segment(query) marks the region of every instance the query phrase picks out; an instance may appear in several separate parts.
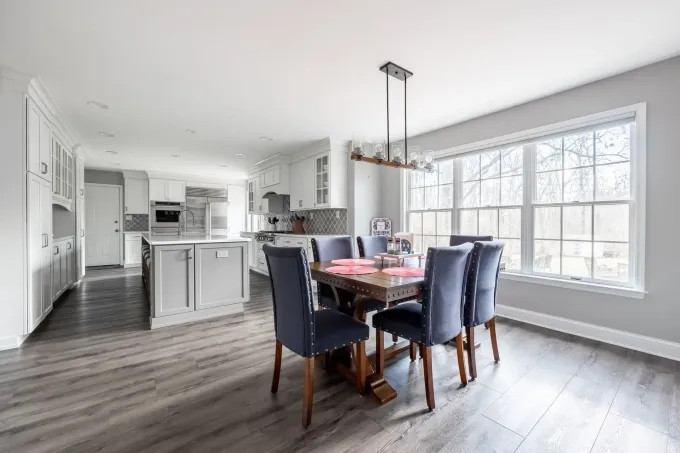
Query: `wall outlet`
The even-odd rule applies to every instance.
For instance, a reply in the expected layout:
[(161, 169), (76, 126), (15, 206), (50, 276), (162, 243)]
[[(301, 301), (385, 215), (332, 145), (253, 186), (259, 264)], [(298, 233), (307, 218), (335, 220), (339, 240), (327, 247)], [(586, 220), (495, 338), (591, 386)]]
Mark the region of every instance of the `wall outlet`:
[(340, 217), (340, 211), (336, 211), (335, 213), (336, 219), (339, 219)]
[(310, 212), (309, 214), (309, 218), (310, 220), (313, 219), (313, 212)]

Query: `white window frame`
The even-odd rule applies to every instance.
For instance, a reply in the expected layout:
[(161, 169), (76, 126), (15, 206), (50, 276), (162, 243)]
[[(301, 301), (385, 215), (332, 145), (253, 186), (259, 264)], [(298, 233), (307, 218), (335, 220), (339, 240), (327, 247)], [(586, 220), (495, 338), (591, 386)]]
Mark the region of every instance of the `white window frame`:
[[(584, 116), (495, 138), (446, 149), (435, 152), (435, 159), (440, 159), (516, 145), (525, 144), (552, 136), (561, 136), (618, 121), (633, 120), (631, 124), (631, 154), (630, 158), (631, 190), (629, 224), (630, 237), (629, 242), (629, 254), (631, 266), (631, 280), (625, 285), (596, 280), (574, 280), (567, 276), (557, 276), (534, 273), (528, 264), (533, 262), (533, 200), (535, 189), (535, 171), (529, 172), (526, 168), (534, 168), (534, 154), (525, 148), (524, 181), (523, 193), (524, 205), (522, 212), (522, 271), (502, 272), (500, 278), (533, 283), (641, 299), (645, 293), (645, 231), (646, 209), (646, 102)], [(408, 231), (410, 185), (408, 172), (404, 172), (402, 179), (402, 194), (401, 213), (404, 225)], [(454, 202), (452, 225), (453, 231), (459, 231), (459, 215), (460, 203), (458, 190), (459, 184), (455, 179)], [(455, 178), (461, 177), (458, 169), (454, 169)]]

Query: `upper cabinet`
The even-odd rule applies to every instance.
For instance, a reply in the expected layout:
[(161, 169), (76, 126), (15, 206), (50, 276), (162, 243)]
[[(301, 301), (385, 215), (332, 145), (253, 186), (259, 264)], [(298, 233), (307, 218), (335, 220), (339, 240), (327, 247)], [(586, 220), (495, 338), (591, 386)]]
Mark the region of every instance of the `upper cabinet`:
[(185, 181), (158, 179), (149, 179), (148, 188), (148, 196), (151, 201), (159, 201), (182, 202), (186, 202), (186, 197), (185, 193), (186, 185)]
[(75, 180), (74, 176), (75, 164), (75, 160), (71, 153), (64, 145), (62, 140), (54, 133), (52, 136), (52, 163), (53, 177), (52, 182), (53, 200), (53, 204), (58, 204), (69, 210), (72, 210), (72, 204), (74, 197), (74, 184)]
[(27, 170), (32, 173), (50, 182), (52, 181), (52, 159), (51, 155), (52, 135), (52, 126), (46, 115), (45, 115), (31, 98), (26, 97), (27, 119), (26, 117), (27, 137)]
[(75, 158), (76, 178), (76, 197), (84, 197), (84, 162), (78, 157)]
[(149, 214), (149, 179), (130, 178), (126, 177), (125, 180), (124, 192), (125, 202), (125, 214)]
[(347, 162), (348, 158), (347, 147), (341, 144), (331, 142), (330, 139), (325, 139), (309, 150), (295, 155), (291, 167), (291, 188), (290, 207), (292, 211), (333, 208), (347, 208)]
[(263, 188), (271, 187), (280, 183), (280, 171), (281, 165), (276, 165), (265, 169), (261, 171), (258, 177), (258, 187)]

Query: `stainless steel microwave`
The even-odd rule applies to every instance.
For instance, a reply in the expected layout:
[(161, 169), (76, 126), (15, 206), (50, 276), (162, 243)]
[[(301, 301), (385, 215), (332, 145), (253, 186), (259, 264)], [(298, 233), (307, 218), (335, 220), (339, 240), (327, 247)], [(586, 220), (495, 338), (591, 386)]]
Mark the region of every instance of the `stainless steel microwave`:
[(150, 228), (178, 228), (181, 213), (185, 208), (185, 204), (178, 202), (171, 202), (151, 201)]

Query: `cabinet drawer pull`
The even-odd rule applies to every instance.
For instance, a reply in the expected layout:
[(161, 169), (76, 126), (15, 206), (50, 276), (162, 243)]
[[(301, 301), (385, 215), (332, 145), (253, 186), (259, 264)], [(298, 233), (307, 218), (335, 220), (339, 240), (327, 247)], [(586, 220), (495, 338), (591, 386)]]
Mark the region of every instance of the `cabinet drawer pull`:
[(193, 250), (188, 250), (188, 259), (193, 259)]
[(47, 174), (48, 170), (48, 167), (46, 163), (42, 162), (41, 163), (41, 173), (43, 174)]

